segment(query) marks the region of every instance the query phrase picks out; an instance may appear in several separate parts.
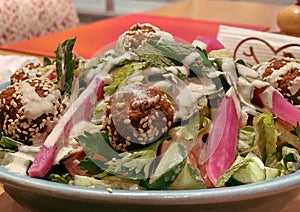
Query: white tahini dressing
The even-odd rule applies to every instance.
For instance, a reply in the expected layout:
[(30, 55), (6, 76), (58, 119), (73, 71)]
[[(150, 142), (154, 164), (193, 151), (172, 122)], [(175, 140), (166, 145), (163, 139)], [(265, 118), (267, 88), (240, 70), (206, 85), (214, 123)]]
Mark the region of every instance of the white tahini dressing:
[(59, 91), (58, 91), (51, 89), (50, 90), (49, 94), (45, 97), (41, 97), (36, 93), (35, 88), (30, 85), (29, 83), (25, 82), (24, 82), (20, 84), (20, 90), (22, 95), (22, 99), (21, 100), (23, 104), (22, 108), (27, 118), (33, 120), (39, 117), (43, 114), (56, 114), (57, 112), (55, 108), (54, 106), (53, 108), (53, 102), (56, 102), (59, 97)]
[(291, 81), (289, 86), (288, 87), (289, 90), (292, 95), (295, 95), (298, 91), (300, 88), (300, 77), (296, 77), (293, 81)]

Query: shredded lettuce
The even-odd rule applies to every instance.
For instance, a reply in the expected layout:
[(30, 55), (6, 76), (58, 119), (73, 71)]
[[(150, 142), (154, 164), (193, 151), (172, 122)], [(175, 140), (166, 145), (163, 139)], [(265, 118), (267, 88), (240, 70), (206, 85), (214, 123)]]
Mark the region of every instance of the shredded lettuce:
[(300, 167), (300, 157), (299, 153), (296, 149), (285, 146), (282, 149), (282, 160), (281, 160), (279, 165), (278, 166), (281, 170), (283, 175), (286, 175), (297, 171)]
[(238, 152), (243, 155), (248, 153), (254, 150), (255, 134), (256, 136), (256, 134), (253, 127), (251, 126), (247, 126), (239, 130), (238, 139)]
[(266, 166), (275, 167), (278, 160), (277, 157), (277, 141), (279, 134), (275, 127), (273, 115), (269, 112), (264, 112), (264, 113), (258, 115), (258, 116), (254, 117), (253, 124), (256, 133), (255, 142), (255, 146), (257, 147), (256, 152), (257, 156), (264, 162)]
[(115, 93), (115, 92), (122, 83), (123, 82), (127, 79), (129, 78), (129, 76), (142, 71), (144, 69), (145, 65), (144, 63), (138, 62), (131, 62), (127, 64), (126, 64), (111, 71), (112, 77), (112, 82), (104, 87), (104, 94), (105, 96), (109, 96)]
[(187, 140), (191, 140), (195, 139), (198, 133), (199, 133), (200, 127), (200, 118), (199, 113), (195, 113), (193, 116), (188, 119), (187, 124), (184, 125), (180, 127), (176, 134), (179, 137), (181, 137)]
[(225, 186), (225, 185), (229, 186), (239, 184), (246, 184), (264, 181), (265, 180), (272, 179), (277, 177), (281, 175), (279, 169), (266, 167), (260, 159), (254, 153), (250, 152), (246, 157), (238, 156), (232, 166), (222, 175), (219, 178), (216, 186), (219, 187)]

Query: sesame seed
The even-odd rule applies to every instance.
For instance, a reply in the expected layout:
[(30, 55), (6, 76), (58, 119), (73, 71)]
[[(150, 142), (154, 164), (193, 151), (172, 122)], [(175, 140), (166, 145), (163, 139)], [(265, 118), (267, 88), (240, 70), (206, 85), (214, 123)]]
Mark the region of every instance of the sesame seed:
[(129, 119), (124, 119), (123, 123), (124, 121), (124, 124), (130, 124), (131, 122), (131, 120)]
[(120, 109), (124, 107), (125, 105), (125, 103), (123, 102), (119, 102), (116, 104), (116, 108)]
[(144, 127), (144, 129), (148, 127), (148, 123), (147, 122), (143, 124), (142, 127), (143, 129)]
[(11, 101), (11, 105), (15, 108), (18, 106), (16, 102), (13, 100)]

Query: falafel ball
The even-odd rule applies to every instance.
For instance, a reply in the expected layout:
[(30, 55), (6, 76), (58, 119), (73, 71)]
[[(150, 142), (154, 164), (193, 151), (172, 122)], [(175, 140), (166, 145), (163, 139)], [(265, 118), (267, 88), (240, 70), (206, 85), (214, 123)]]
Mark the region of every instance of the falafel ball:
[(295, 105), (300, 105), (300, 65), (299, 61), (293, 58), (285, 58), (279, 59), (274, 60), (266, 65), (267, 66), (262, 67), (259, 71), (263, 80), (269, 82), (271, 86), (278, 90), (288, 101)]
[(127, 51), (131, 51), (138, 48), (141, 45), (152, 37), (152, 36), (157, 35), (162, 37), (162, 39), (170, 40), (174, 40), (172, 35), (169, 33), (162, 31), (158, 28), (148, 23), (144, 23), (144, 24), (137, 23), (130, 27), (130, 29), (126, 31), (119, 37), (119, 41), (123, 44), (125, 50)]
[(61, 116), (63, 110), (61, 93), (53, 82), (47, 78), (33, 78), (31, 79), (26, 79), (20, 82), (16, 82), (0, 92), (0, 126), (5, 136), (8, 136), (14, 139), (27, 144), (37, 144), (43, 141), (53, 128), (56, 123)]
[(20, 82), (27, 79), (35, 77), (38, 77), (36, 72), (37, 68), (41, 67), (41, 64), (39, 63), (30, 63), (26, 65), (23, 68), (16, 70), (14, 74), (10, 77), (11, 84), (14, 84), (16, 82)]
[(132, 84), (134, 85), (127, 86), (110, 97), (105, 114), (105, 119), (103, 125), (103, 129), (108, 131), (109, 141), (112, 147), (117, 151), (122, 152), (141, 148), (156, 141), (168, 132), (168, 130), (173, 126), (174, 112), (174, 108), (171, 103), (166, 94), (157, 89), (152, 86), (149, 87), (142, 84)]

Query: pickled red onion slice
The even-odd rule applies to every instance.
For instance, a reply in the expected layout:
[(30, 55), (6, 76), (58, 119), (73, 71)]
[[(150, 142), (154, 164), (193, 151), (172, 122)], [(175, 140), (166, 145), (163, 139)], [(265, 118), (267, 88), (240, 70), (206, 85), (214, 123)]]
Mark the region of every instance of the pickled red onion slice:
[(58, 150), (65, 145), (66, 141), (68, 140), (70, 131), (74, 123), (84, 120), (88, 119), (91, 114), (93, 108), (96, 104), (103, 96), (103, 81), (98, 77), (94, 77), (92, 81), (75, 102), (74, 102), (55, 126), (51, 133), (48, 136), (28, 171), (29, 177), (44, 177), (48, 172), (52, 166), (56, 157)]
[[(258, 100), (259, 104), (257, 105), (268, 110), (275, 116), (290, 125), (296, 127), (298, 122), (300, 125), (300, 109), (299, 109), (289, 102), (274, 88), (270, 86), (267, 87), (258, 89), (255, 89), (255, 98)], [(267, 98), (272, 98), (270, 99)]]
[(211, 182), (216, 185), (218, 179), (233, 163), (235, 159), (236, 154), (239, 120), (234, 96), (225, 96), (220, 105), (217, 111), (217, 113), (213, 121), (213, 126), (208, 138), (208, 142), (206, 152), (207, 161), (205, 165), (206, 167), (207, 174)]

